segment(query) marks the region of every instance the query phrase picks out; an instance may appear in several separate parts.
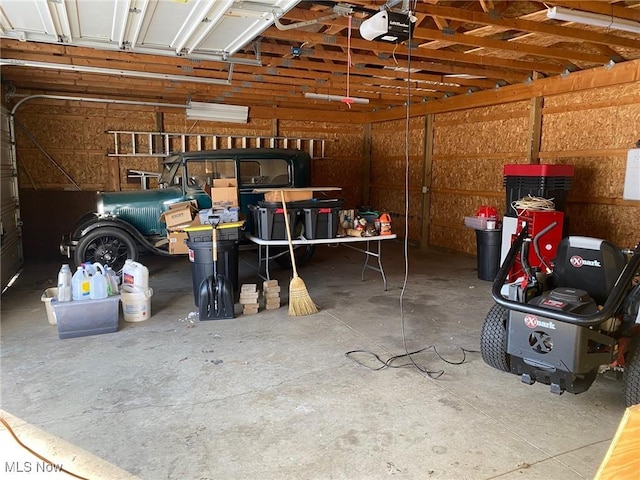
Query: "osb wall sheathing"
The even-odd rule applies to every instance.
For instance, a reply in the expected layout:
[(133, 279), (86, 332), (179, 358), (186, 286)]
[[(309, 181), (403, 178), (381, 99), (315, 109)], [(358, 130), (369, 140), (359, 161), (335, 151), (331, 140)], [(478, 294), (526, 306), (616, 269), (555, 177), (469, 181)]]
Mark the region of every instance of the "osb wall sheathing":
[(623, 200), (627, 152), (640, 138), (640, 82), (626, 85), (596, 89), (589, 91), (555, 96), (546, 98), (543, 110), (543, 125), (541, 149), (541, 163), (574, 165), (575, 172), (565, 211), (568, 218), (569, 231), (564, 234), (592, 236), (606, 239), (622, 247), (633, 247), (640, 239), (640, 201)]
[(464, 226), (464, 216), (474, 216), (479, 206), (486, 205), (495, 207), (501, 216), (505, 213), (506, 205), (503, 183), (503, 168), (505, 164), (526, 163), (529, 131), (529, 114), (530, 106), (528, 102), (514, 103), (436, 115), (434, 121), (434, 133), (432, 166), (429, 244), (472, 254), (476, 254), (475, 231)]
[[(137, 190), (141, 188), (139, 179), (127, 178), (130, 170), (157, 172), (162, 167), (159, 157), (134, 156), (108, 156), (115, 151), (114, 136), (107, 131), (157, 132), (156, 115), (154, 108), (95, 103), (44, 101), (36, 100), (25, 104), (17, 112), (17, 119), (35, 138), (44, 151), (84, 190)], [(256, 147), (256, 139), (250, 137), (273, 137), (326, 139), (324, 157), (321, 157), (320, 142), (315, 142), (312, 177), (314, 185), (343, 187), (335, 195), (345, 199), (345, 205), (358, 206), (362, 197), (362, 153), (363, 125), (318, 122), (276, 121), (268, 119), (250, 119), (249, 124), (232, 124), (187, 120), (182, 111), (163, 112), (163, 132), (187, 134), (185, 149), (192, 152), (199, 149), (197, 136), (201, 134), (202, 149)], [(17, 145), (20, 187), (30, 189), (74, 190), (74, 186), (37, 146), (18, 130)], [(136, 134), (135, 150), (139, 152), (149, 152), (149, 136)], [(133, 152), (133, 143), (131, 135), (118, 136), (120, 152)], [(183, 147), (181, 138), (173, 138), (169, 150), (181, 151)], [(206, 136), (219, 136), (216, 145)], [(240, 138), (228, 139), (232, 137), (248, 137), (245, 145)], [(285, 142), (281, 139), (276, 146), (284, 148)], [(304, 150), (308, 150), (309, 142), (301, 144)], [(156, 182), (149, 179), (149, 186), (154, 187)], [(295, 142), (289, 142), (289, 148), (295, 148)]]
[[(82, 190), (111, 190), (116, 182), (112, 173), (117, 170), (118, 158), (107, 156), (113, 149), (113, 136), (106, 132), (110, 130), (132, 130), (145, 131), (154, 130), (155, 118), (153, 111), (132, 110), (113, 105), (90, 104), (78, 102), (64, 103), (38, 100), (23, 105), (16, 113), (16, 124), (21, 124), (36, 141), (39, 147), (30, 140), (17, 125), (16, 130), (19, 187), (31, 189), (76, 190), (75, 186), (59, 169), (63, 169)], [(148, 170), (148, 164), (133, 162), (130, 168)]]
[(363, 174), (362, 165), (363, 131), (364, 127), (361, 125), (341, 123), (289, 121), (282, 120), (278, 122), (279, 136), (295, 138), (312, 138), (325, 140), (325, 147), (324, 156), (321, 156), (319, 150), (315, 149), (317, 158), (312, 159), (312, 186), (321, 186), (340, 187), (342, 191), (328, 192), (326, 196), (344, 199), (344, 208), (357, 208), (360, 204), (362, 196)]
[[(405, 203), (408, 195), (408, 240), (419, 241), (421, 233), (423, 196), (421, 192), (424, 160), (424, 117), (410, 118), (407, 131), (407, 124), (405, 120), (376, 123), (372, 127), (372, 138), (369, 201), (371, 207), (376, 210), (389, 212), (392, 220), (392, 231), (400, 236), (405, 237)], [(407, 170), (407, 158), (408, 160), (408, 187), (406, 182)]]

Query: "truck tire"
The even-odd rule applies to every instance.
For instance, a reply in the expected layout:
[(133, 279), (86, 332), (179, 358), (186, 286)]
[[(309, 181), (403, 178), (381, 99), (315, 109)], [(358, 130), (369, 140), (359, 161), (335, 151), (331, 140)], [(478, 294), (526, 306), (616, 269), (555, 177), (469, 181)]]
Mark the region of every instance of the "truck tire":
[(624, 374), (623, 377), (624, 391), (626, 406), (631, 406), (636, 404), (640, 404), (640, 334), (639, 332), (630, 342), (626, 353)]
[(481, 354), (484, 361), (490, 366), (498, 370), (510, 372), (510, 355), (507, 354), (507, 326), (508, 310), (499, 305), (494, 304), (488, 312), (483, 325), (481, 333)]
[(100, 227), (83, 236), (78, 243), (74, 253), (74, 259), (76, 266), (87, 261), (100, 263), (104, 266), (110, 266), (116, 273), (120, 273), (127, 259), (137, 260), (138, 256), (138, 251), (134, 239), (126, 232), (120, 229), (111, 227)]

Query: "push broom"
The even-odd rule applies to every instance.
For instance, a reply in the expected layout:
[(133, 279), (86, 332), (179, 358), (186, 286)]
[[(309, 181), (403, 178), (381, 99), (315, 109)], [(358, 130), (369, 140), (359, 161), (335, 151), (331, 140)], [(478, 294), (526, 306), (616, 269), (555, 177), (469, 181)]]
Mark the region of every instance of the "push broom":
[(284, 191), (280, 191), (282, 201), (285, 224), (293, 271), (293, 277), (290, 283), (289, 290), (289, 316), (301, 316), (313, 314), (318, 312), (318, 308), (309, 296), (305, 283), (298, 275), (296, 265), (294, 252), (290, 228), (290, 224), (285, 200)]

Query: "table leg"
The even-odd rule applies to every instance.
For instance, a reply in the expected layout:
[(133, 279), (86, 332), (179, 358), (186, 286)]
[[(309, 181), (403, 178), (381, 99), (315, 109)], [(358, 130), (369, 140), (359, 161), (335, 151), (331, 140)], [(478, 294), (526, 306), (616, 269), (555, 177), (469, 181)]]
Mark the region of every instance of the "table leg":
[(269, 244), (265, 245), (266, 251), (265, 266), (265, 270), (266, 280), (270, 280), (269, 265), (270, 259), (269, 248)]
[[(370, 245), (371, 241), (367, 239), (366, 244), (366, 250), (361, 250), (365, 255), (365, 260), (362, 271), (361, 276), (362, 281), (364, 281), (364, 274), (366, 269), (377, 271), (381, 274), (383, 282), (384, 290), (387, 291), (387, 282), (381, 260), (381, 240), (375, 240), (377, 243), (377, 252), (372, 251)], [(369, 257), (376, 257), (378, 265), (377, 267), (373, 265), (369, 265)], [(349, 246), (349, 248), (357, 249), (357, 248)]]

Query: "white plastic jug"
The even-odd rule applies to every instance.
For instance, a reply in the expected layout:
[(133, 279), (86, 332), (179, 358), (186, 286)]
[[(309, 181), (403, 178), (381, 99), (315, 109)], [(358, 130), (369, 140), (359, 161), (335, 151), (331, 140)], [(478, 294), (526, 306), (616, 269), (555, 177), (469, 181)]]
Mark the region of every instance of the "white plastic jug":
[(96, 272), (91, 276), (90, 283), (90, 299), (102, 299), (107, 298), (108, 294), (108, 289), (107, 278), (105, 274), (103, 269), (100, 264), (93, 264), (94, 268), (96, 268)]
[(90, 298), (90, 280), (83, 267), (79, 266), (74, 274), (72, 278), (72, 300), (82, 300)]
[(123, 268), (122, 277), (122, 290), (127, 292), (136, 293), (142, 293), (147, 291), (149, 287), (149, 273), (147, 267), (130, 259), (127, 259)]
[(107, 278), (107, 290), (109, 296), (114, 295), (118, 295), (119, 291), (117, 276), (115, 272), (111, 267), (107, 266), (106, 269), (105, 275)]
[(58, 276), (57, 295), (56, 295), (58, 302), (67, 302), (72, 300), (72, 274), (70, 268), (68, 264), (63, 264), (59, 272)]

